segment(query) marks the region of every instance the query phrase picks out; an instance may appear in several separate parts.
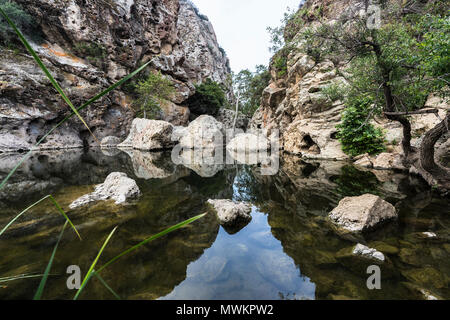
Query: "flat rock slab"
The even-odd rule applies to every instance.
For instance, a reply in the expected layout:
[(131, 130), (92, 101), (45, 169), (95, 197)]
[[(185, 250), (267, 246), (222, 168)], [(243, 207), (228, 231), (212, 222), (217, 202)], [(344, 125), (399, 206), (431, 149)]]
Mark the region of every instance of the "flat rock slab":
[(378, 196), (370, 194), (366, 194), (358, 197), (347, 197), (340, 201), (338, 206), (332, 211), (330, 213), (329, 217), (334, 224), (350, 232), (358, 232), (370, 230), (378, 226), (383, 222), (397, 218), (397, 214), (393, 205), (385, 201)]
[(104, 183), (96, 186), (95, 191), (89, 194), (83, 196), (75, 200), (68, 208), (73, 209), (84, 206), (93, 202), (109, 200), (111, 199), (115, 201), (116, 204), (123, 204), (129, 199), (133, 198), (137, 198), (140, 194), (140, 190), (136, 183), (133, 179), (127, 177), (126, 173), (114, 172), (109, 175), (106, 179)]

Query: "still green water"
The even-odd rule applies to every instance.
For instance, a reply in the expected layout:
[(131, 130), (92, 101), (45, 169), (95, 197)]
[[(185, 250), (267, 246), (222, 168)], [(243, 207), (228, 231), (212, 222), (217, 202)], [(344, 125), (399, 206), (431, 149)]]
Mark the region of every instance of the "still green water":
[[(92, 191), (95, 184), (102, 183), (109, 173), (119, 171), (136, 180), (142, 192), (140, 199), (125, 206), (117, 206), (110, 202), (101, 202), (68, 213), (83, 237), (81, 242), (68, 228), (60, 244), (43, 299), (71, 299), (76, 293), (66, 288), (67, 266), (77, 265), (86, 273), (106, 237), (115, 226), (119, 226), (99, 261), (100, 266), (114, 256), (161, 230), (206, 211), (205, 202), (210, 198), (248, 201), (253, 204), (252, 221), (237, 233), (230, 234), (219, 225), (214, 216), (210, 214), (188, 226), (153, 242), (122, 258), (102, 272), (103, 279), (124, 299), (423, 299), (425, 292), (439, 298), (450, 299), (450, 200), (438, 197), (418, 178), (395, 172), (362, 170), (344, 162), (305, 161), (293, 156), (283, 155), (278, 175), (262, 176), (257, 166), (235, 165), (211, 167), (174, 165), (170, 160), (170, 154), (133, 152), (132, 156), (120, 151), (59, 152), (34, 154), (0, 194), (0, 228), (24, 208), (48, 194), (52, 194), (65, 210), (77, 197)], [(0, 239), (0, 278), (27, 273), (43, 273), (64, 222), (50, 203), (42, 203), (18, 220)], [(331, 228), (325, 217), (343, 197), (359, 195), (369, 192), (376, 194), (395, 205), (399, 213), (399, 219), (374, 232), (357, 237), (341, 237)], [(339, 259), (336, 254), (339, 250), (353, 246), (357, 241), (384, 252), (389, 261), (389, 268), (382, 267), (381, 290), (369, 290), (366, 285), (368, 275), (354, 264)], [(32, 299), (41, 279), (36, 278), (0, 283), (0, 299)], [(114, 299), (113, 295), (96, 279), (92, 279), (80, 299)], [(0, 155), (0, 177), (4, 177), (21, 155)], [(422, 232), (434, 232), (438, 238), (427, 239)]]

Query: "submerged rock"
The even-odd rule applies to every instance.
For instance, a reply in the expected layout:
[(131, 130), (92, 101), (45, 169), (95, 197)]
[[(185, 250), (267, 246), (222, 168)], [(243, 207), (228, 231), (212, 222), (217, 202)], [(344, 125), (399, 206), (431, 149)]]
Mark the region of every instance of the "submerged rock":
[(375, 259), (383, 262), (385, 261), (385, 257), (383, 253), (374, 249), (361, 244), (357, 244), (353, 249), (352, 254), (364, 257), (370, 259)]
[(398, 273), (395, 268), (391, 260), (387, 257), (381, 252), (373, 248), (369, 248), (369, 247), (359, 243), (356, 245), (339, 250), (336, 254), (336, 259), (344, 266), (349, 269), (358, 274), (367, 274), (367, 268), (372, 265), (377, 265), (381, 268), (381, 273), (383, 276), (388, 278)]
[(368, 260), (379, 263), (384, 263), (386, 259), (383, 253), (373, 248), (371, 248), (359, 243), (354, 246), (349, 248), (345, 248), (341, 250), (336, 253), (336, 258), (340, 260), (355, 260), (352, 258), (358, 258), (364, 260)]
[(370, 194), (366, 194), (358, 197), (347, 197), (340, 201), (338, 207), (331, 211), (329, 217), (333, 223), (346, 230), (353, 232), (359, 232), (368, 230), (378, 226), (380, 223), (397, 218), (397, 214), (393, 205), (385, 201), (378, 196)]
[(421, 286), (430, 287), (430, 286), (439, 289), (446, 288), (449, 281), (445, 274), (442, 273), (434, 268), (430, 267), (423, 267), (425, 268), (411, 269), (401, 271), (402, 275), (412, 282), (417, 284)]
[(115, 200), (115, 204), (121, 204), (125, 202), (131, 198), (137, 198), (140, 194), (139, 188), (134, 180), (127, 177), (125, 173), (118, 172), (114, 172), (109, 175), (106, 179), (104, 183), (96, 186), (95, 191), (89, 194), (83, 196), (79, 198), (70, 204), (70, 209), (74, 209), (79, 207), (84, 206), (92, 202), (108, 200), (110, 199)]
[(231, 200), (227, 200), (223, 199), (219, 200), (210, 200), (206, 201), (213, 209), (217, 215), (220, 224), (224, 227), (226, 231), (232, 234), (237, 232), (247, 225), (252, 219), (250, 212), (251, 213), (252, 208), (250, 204), (245, 202), (235, 202)]

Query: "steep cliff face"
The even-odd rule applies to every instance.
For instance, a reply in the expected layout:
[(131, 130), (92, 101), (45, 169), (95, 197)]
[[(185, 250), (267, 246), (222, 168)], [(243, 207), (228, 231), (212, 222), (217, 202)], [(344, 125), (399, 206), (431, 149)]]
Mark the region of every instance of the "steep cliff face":
[[(35, 49), (73, 102), (77, 106), (148, 61), (152, 61), (150, 69), (159, 70), (175, 83), (176, 93), (172, 100), (163, 105), (163, 118), (176, 124), (186, 124), (189, 118), (189, 109), (182, 105), (188, 97), (195, 93), (195, 84), (210, 78), (222, 84), (229, 89), (228, 79), (230, 72), (228, 59), (219, 46), (211, 23), (198, 15), (189, 1), (180, 0), (16, 0), (24, 9), (31, 14), (42, 30), (41, 40), (33, 43)], [(0, 151), (28, 149), (47, 131), (67, 114), (69, 109), (61, 100), (30, 56), (0, 48)], [(134, 113), (131, 107), (132, 99), (124, 88), (113, 92), (81, 113), (98, 139), (112, 135), (125, 138), (128, 132)], [(55, 132), (41, 145), (41, 149), (80, 147), (96, 144), (78, 119), (73, 119)]]
[[(300, 42), (296, 50), (292, 50), (287, 59), (287, 72), (281, 77), (272, 63), (270, 68), (272, 77), (270, 84), (264, 91), (261, 106), (255, 114), (250, 124), (250, 128), (263, 128), (280, 130), (284, 150), (290, 153), (300, 155), (306, 158), (327, 159), (348, 159), (347, 155), (342, 152), (341, 145), (336, 136), (337, 130), (335, 126), (341, 122), (341, 113), (345, 107), (343, 101), (330, 101), (323, 91), (329, 85), (345, 85), (346, 81), (337, 70), (346, 70), (346, 61), (336, 61), (324, 60), (319, 63), (314, 62), (302, 49)], [(303, 17), (306, 27), (318, 25), (319, 21), (315, 14), (320, 13), (320, 18), (328, 24), (344, 15), (349, 15), (364, 9), (368, 1), (362, 0), (344, 0), (340, 1), (324, 0), (307, 0), (302, 8), (306, 13)], [(402, 140), (402, 128), (399, 123), (387, 121), (383, 118), (377, 118), (372, 124), (385, 130), (388, 144), (388, 152), (402, 153), (401, 147), (397, 144)], [(441, 121), (434, 115), (412, 115), (411, 119), (413, 134), (413, 145), (418, 146), (424, 133)], [(430, 96), (426, 105), (440, 109), (440, 118), (445, 117), (445, 113), (449, 106)]]

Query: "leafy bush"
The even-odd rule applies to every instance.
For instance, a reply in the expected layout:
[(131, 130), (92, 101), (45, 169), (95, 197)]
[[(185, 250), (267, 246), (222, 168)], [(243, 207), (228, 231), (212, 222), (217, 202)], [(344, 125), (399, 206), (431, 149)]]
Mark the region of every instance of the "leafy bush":
[(345, 88), (343, 88), (343, 86), (338, 83), (333, 83), (323, 88), (321, 92), (331, 101), (334, 102), (339, 100), (343, 100), (345, 95)]
[(85, 42), (81, 42), (74, 45), (74, 50), (77, 54), (82, 56), (92, 64), (98, 67), (102, 68), (104, 64), (105, 60), (107, 56), (107, 52), (105, 48), (101, 44)]
[[(16, 3), (9, 0), (0, 0), (0, 6), (2, 9), (22, 32), (32, 28), (32, 18), (29, 14), (25, 12), (21, 6)], [(6, 45), (11, 43), (13, 41), (17, 41), (17, 37), (13, 30), (6, 22), (4, 18), (0, 16), (0, 44)]]
[(272, 66), (276, 71), (278, 79), (279, 78), (281, 78), (287, 74), (287, 57), (289, 52), (286, 46), (284, 48), (277, 52), (274, 56), (272, 62)]
[(136, 91), (138, 98), (133, 103), (139, 110), (137, 115), (146, 118), (156, 118), (159, 114), (161, 110), (161, 103), (166, 100), (170, 99), (175, 92), (175, 89), (173, 83), (162, 75), (160, 71), (156, 73), (150, 73), (147, 79), (139, 82), (136, 87)]
[(215, 82), (208, 78), (206, 81), (196, 86), (196, 93), (187, 100), (187, 104), (189, 108), (192, 113), (198, 115), (207, 114), (212, 115), (216, 115), (220, 108), (224, 105), (226, 101), (225, 94), (223, 90), (219, 84)]
[(373, 154), (377, 154), (382, 152), (385, 150), (384, 143), (384, 136), (382, 130), (375, 127), (367, 121), (370, 108), (373, 102), (371, 99), (365, 96), (361, 96), (359, 97), (347, 100), (347, 107), (342, 114), (342, 123), (337, 126), (338, 132), (337, 136), (342, 145), (342, 150), (347, 154), (351, 156), (355, 156), (366, 153)]

